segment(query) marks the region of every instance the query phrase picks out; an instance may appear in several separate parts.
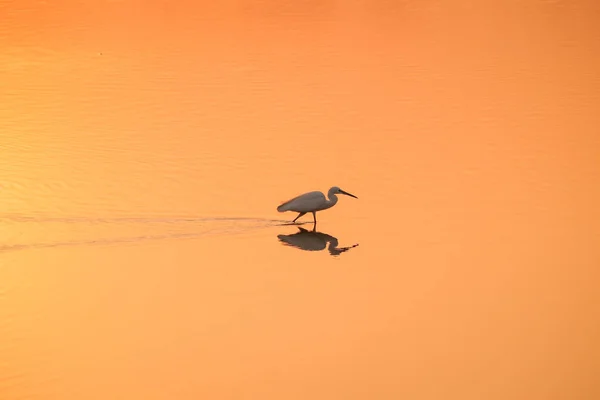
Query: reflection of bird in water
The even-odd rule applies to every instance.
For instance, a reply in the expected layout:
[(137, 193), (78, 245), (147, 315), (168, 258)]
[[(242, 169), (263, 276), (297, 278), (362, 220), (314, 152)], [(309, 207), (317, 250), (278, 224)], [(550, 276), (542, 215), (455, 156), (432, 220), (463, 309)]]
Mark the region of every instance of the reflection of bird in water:
[(325, 233), (314, 231), (316, 230), (310, 231), (298, 226), (299, 232), (289, 235), (284, 235), (282, 234), (278, 235), (278, 239), (285, 245), (295, 247), (302, 250), (309, 251), (319, 251), (323, 250), (327, 247), (327, 243), (329, 243), (328, 250), (331, 255), (336, 256), (354, 247), (358, 246), (358, 244), (348, 247), (338, 248), (338, 239)]
[(328, 194), (328, 200), (322, 192), (318, 191), (309, 192), (298, 196), (284, 203), (277, 207), (277, 211), (281, 212), (292, 211), (300, 213), (293, 221), (294, 222), (308, 212), (312, 212), (315, 226), (316, 224), (316, 212), (333, 207), (338, 201), (336, 194), (343, 194), (351, 197), (358, 198), (355, 196), (342, 190), (338, 187), (334, 186), (329, 189)]

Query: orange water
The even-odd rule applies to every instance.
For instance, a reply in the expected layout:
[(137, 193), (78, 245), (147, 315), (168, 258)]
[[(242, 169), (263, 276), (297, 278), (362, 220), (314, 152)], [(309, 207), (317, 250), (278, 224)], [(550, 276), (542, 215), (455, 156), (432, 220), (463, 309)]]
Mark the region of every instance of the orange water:
[[(600, 6), (595, 1), (300, 1), (148, 2), (126, 1), (0, 1), (0, 399), (109, 399), (600, 399), (599, 366), (600, 150)], [(308, 190), (326, 190), (335, 184), (360, 198), (342, 197), (336, 207), (318, 214), (317, 234), (284, 224), (296, 215), (276, 213), (278, 203)], [(345, 251), (328, 251), (358, 245)]]

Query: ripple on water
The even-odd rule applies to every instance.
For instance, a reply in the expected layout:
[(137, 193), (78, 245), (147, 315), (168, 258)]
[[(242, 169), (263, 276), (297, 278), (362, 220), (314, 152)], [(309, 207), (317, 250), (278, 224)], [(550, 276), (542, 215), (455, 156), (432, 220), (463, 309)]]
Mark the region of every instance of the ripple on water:
[(5, 232), (12, 232), (13, 236), (4, 237), (0, 251), (10, 251), (58, 247), (96, 245), (110, 245), (144, 243), (148, 241), (169, 240), (192, 238), (210, 235), (237, 234), (254, 230), (269, 228), (290, 222), (283, 220), (248, 217), (103, 217), (99, 218), (34, 216), (12, 214), (0, 216), (0, 225), (6, 225)]

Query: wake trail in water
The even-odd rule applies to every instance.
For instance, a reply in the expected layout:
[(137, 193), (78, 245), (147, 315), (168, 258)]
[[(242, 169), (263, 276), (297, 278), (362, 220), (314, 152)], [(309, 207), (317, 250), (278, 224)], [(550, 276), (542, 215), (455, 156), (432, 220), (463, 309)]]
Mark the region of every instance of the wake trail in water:
[[(152, 241), (198, 238), (203, 236), (226, 235), (232, 235), (279, 226), (290, 225), (290, 221), (285, 220), (254, 217), (192, 217), (188, 216), (180, 217), (59, 217), (16, 215), (0, 215), (0, 223), (8, 223), (5, 231), (18, 233), (21, 243), (13, 243), (9, 240), (0, 245), (0, 252), (73, 246), (112, 245), (138, 243)], [(69, 236), (76, 236), (72, 239), (68, 238), (52, 239), (51, 236), (64, 236), (65, 232)], [(148, 233), (153, 229), (160, 232)], [(301, 225), (304, 223), (294, 223), (291, 225)], [(45, 237), (40, 239), (40, 233)], [(126, 231), (132, 232), (126, 235)]]
[(16, 215), (0, 215), (0, 221), (42, 223), (46, 222), (69, 223), (86, 223), (90, 224), (107, 223), (186, 223), (203, 222), (226, 221), (245, 221), (268, 222), (290, 222), (286, 220), (251, 217), (59, 217), (37, 216)]
[(32, 249), (60, 247), (94, 245), (103, 245), (120, 244), (133, 243), (145, 241), (151, 241), (171, 239), (196, 238), (203, 235), (203, 233), (182, 233), (178, 234), (152, 235), (145, 235), (132, 237), (128, 237), (112, 239), (76, 240), (71, 241), (38, 243), (7, 245), (0, 246), (0, 252)]

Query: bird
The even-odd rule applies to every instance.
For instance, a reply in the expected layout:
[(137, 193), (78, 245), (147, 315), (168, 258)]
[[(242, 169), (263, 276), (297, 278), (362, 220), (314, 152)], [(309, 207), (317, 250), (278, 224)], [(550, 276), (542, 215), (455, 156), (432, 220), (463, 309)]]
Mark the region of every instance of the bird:
[(321, 191), (314, 191), (303, 194), (293, 198), (282, 204), (277, 207), (278, 212), (294, 211), (299, 213), (292, 222), (295, 223), (297, 219), (303, 216), (308, 212), (312, 212), (315, 226), (317, 222), (316, 217), (316, 212), (333, 207), (338, 201), (336, 194), (343, 194), (358, 199), (355, 195), (348, 193), (336, 186), (334, 186), (329, 189), (327, 199)]

